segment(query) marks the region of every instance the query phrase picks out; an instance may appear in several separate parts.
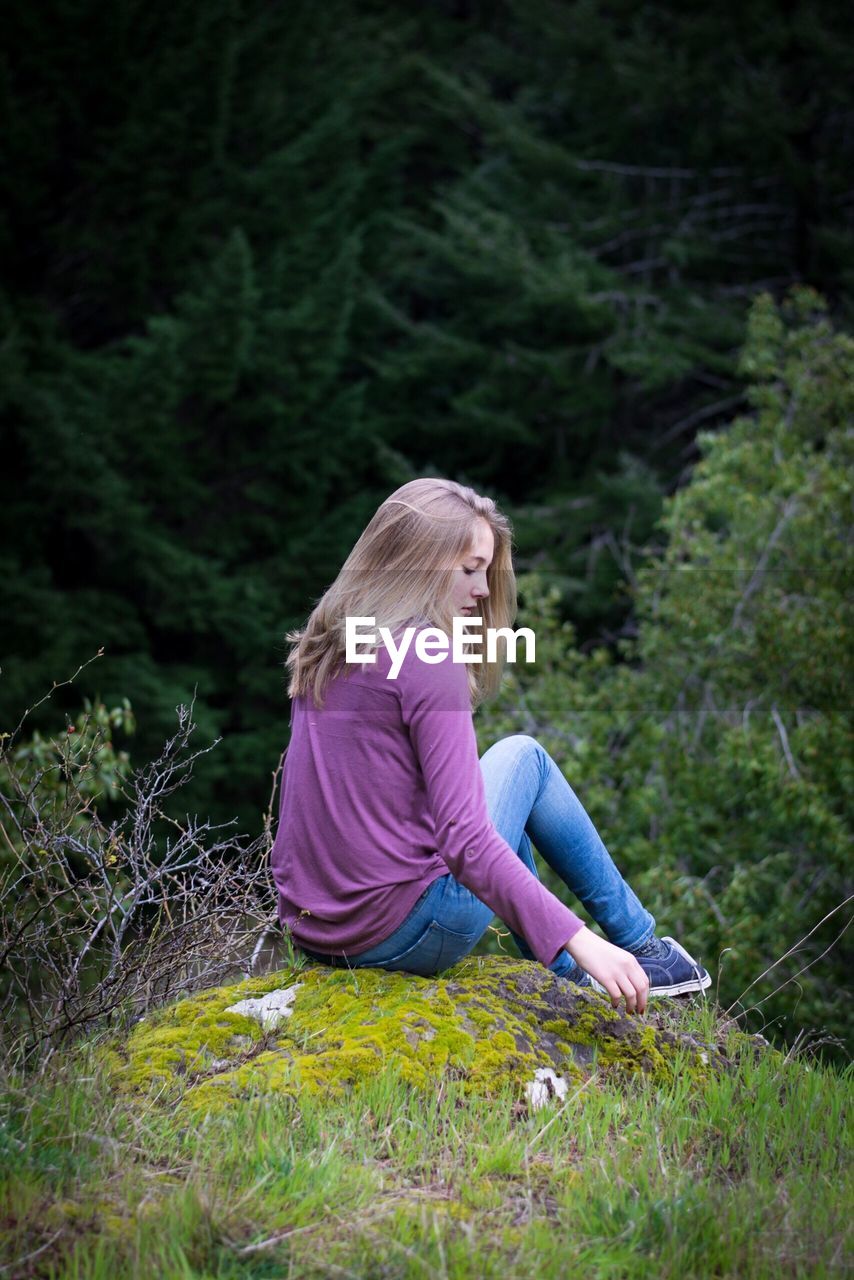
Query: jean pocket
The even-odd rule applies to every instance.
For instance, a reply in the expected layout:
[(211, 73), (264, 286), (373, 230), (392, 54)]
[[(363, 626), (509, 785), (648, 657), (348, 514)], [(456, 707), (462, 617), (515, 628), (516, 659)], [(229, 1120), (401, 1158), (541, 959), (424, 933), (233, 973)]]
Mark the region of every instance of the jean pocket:
[(455, 964), (471, 950), (479, 939), (475, 934), (454, 932), (433, 919), (410, 945), (395, 955), (375, 962), (378, 967), (403, 971), (423, 976), (433, 976)]

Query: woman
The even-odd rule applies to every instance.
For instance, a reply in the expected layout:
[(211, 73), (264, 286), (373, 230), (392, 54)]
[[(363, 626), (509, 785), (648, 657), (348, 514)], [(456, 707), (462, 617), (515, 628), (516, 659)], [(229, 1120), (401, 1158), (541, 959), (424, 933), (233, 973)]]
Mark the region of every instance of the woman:
[[(291, 735), (282, 781), (278, 831), (271, 855), (281, 922), (309, 959), (337, 966), (373, 966), (431, 976), (449, 968), (473, 949), (496, 913), (508, 926), (520, 953), (579, 985), (597, 985), (629, 1011), (643, 1013), (649, 994), (669, 995), (705, 989), (712, 979), (675, 940), (655, 937), (655, 923), (621, 875), (569, 783), (544, 748), (528, 735), (512, 735), (493, 744), (479, 761), (471, 711), (500, 687), (507, 643), (488, 661), (487, 629), (512, 628), (517, 608), (509, 522), (492, 500), (450, 480), (423, 478), (405, 483), (381, 504), (301, 631), (289, 632)], [(531, 841), (608, 936), (602, 939), (541, 883), (533, 856)], [(453, 634), (453, 618), (481, 618), (463, 662), (441, 654), (440, 640)], [(374, 639), (346, 658), (347, 618)]]

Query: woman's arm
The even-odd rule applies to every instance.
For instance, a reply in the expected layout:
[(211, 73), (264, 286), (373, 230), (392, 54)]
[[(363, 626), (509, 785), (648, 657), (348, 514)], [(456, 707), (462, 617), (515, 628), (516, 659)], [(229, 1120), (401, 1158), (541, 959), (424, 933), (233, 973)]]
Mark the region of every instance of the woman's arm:
[(582, 921), (537, 878), (496, 830), (489, 817), (472, 718), (465, 665), (453, 663), (448, 656), (441, 664), (425, 664), (411, 647), (397, 679), (402, 715), (423, 777), (439, 853), (457, 880), (484, 902), (514, 931), (524, 936), (538, 960), (547, 968), (567, 940), (584, 927)]
[(602, 985), (611, 998), (613, 1006), (617, 1007), (621, 998), (625, 998), (627, 1011), (644, 1013), (649, 989), (649, 977), (633, 955), (603, 939), (583, 925), (564, 945), (579, 965)]

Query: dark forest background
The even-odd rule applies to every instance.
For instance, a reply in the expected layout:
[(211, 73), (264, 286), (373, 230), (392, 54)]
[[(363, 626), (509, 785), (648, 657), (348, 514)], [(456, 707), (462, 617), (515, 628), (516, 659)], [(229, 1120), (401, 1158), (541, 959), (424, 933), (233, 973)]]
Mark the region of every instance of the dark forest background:
[(843, 5), (769, 0), (699, 6), (669, 0), (315, 3), (45, 0), (6, 8), (0, 78), (2, 163), (0, 403), (3, 619), (0, 722), (11, 730), (25, 709), (103, 648), (104, 654), (30, 714), (29, 727), (56, 732), (87, 696), (113, 706), (129, 698), (137, 720), (130, 756), (147, 761), (175, 731), (177, 705), (194, 697), (199, 739), (223, 738), (178, 797), (178, 807), (256, 831), (288, 729), (284, 632), (304, 621), (379, 502), (406, 478), (445, 474), (493, 495), (515, 523), (517, 570), (546, 584), (582, 655), (605, 648), (616, 657), (639, 630), (630, 592), (642, 559), (664, 545), (663, 505), (688, 484), (700, 455), (698, 438), (751, 411), (741, 356), (751, 304), (759, 293), (781, 300), (794, 282), (814, 287), (841, 331), (853, 320), (854, 50)]

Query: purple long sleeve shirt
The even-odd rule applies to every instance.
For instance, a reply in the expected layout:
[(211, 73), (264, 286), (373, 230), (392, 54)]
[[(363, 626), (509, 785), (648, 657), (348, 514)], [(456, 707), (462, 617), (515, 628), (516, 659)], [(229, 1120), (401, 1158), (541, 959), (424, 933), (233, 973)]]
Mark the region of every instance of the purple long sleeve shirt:
[(279, 893), (278, 914), (296, 942), (326, 954), (358, 955), (389, 937), (403, 922), (422, 893), (435, 880), (449, 871), (514, 931), (525, 937), (534, 955), (547, 967), (584, 923), (534, 875), (492, 825), (487, 808), (470, 703), (466, 666), (446, 657), (432, 665), (417, 657), (414, 637), (396, 679), (387, 679), (392, 661), (384, 645), (376, 651), (376, 663), (336, 675), (327, 685), (323, 708), (318, 710), (309, 696), (292, 699), (291, 738), (283, 771), (277, 832), (271, 855), (271, 869)]

